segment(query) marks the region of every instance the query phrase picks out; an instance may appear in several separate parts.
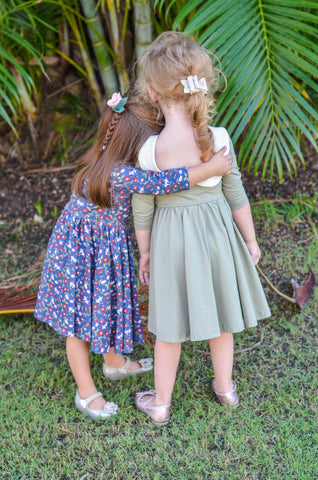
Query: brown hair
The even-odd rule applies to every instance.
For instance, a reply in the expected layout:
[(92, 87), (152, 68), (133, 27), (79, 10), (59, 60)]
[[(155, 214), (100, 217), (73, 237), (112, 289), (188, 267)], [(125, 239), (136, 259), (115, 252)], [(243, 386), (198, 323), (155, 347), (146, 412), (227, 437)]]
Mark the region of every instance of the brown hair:
[(205, 96), (200, 92), (189, 94), (185, 93), (181, 81), (191, 75), (197, 75), (198, 79), (205, 77), (208, 87), (215, 89), (218, 83), (219, 71), (213, 67), (210, 55), (206, 50), (193, 41), (175, 32), (164, 32), (148, 47), (139, 62), (139, 76), (138, 85), (143, 95), (148, 96), (147, 89), (147, 84), (156, 92), (158, 99), (167, 102), (183, 102), (186, 110), (196, 131), (196, 141), (202, 153), (201, 160), (206, 161), (214, 152), (212, 133), (208, 127), (211, 122), (211, 117), (215, 115), (214, 100), (209, 94)]
[(110, 177), (113, 167), (118, 163), (122, 163), (134, 165), (137, 159), (139, 150), (148, 137), (161, 131), (163, 124), (160, 120), (160, 112), (152, 105), (134, 93), (126, 94), (128, 98), (124, 113), (116, 113), (107, 105), (101, 119), (97, 138), (92, 147), (81, 157), (72, 182), (72, 188), (76, 194), (84, 198), (83, 184), (85, 180), (85, 196), (94, 203), (104, 208), (111, 208)]

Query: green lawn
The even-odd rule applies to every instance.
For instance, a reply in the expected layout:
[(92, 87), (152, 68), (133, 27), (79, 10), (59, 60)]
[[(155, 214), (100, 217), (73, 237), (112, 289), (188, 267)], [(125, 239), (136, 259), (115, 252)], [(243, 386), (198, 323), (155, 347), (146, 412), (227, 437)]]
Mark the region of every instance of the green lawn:
[[(219, 406), (211, 391), (212, 370), (206, 342), (184, 344), (174, 395), (171, 422), (167, 427), (157, 427), (133, 407), (135, 392), (153, 388), (152, 373), (138, 378), (123, 379), (115, 386), (102, 376), (102, 357), (91, 354), (93, 376), (98, 388), (121, 407), (120, 415), (106, 423), (94, 423), (74, 408), (75, 384), (66, 361), (65, 340), (47, 326), (35, 320), (31, 315), (17, 316), (4, 315), (0, 317), (1, 374), (0, 478), (6, 480), (94, 480), (173, 479), (206, 480), (316, 480), (318, 476), (317, 381), (317, 294), (303, 310), (275, 296), (265, 287), (272, 311), (272, 318), (260, 322), (259, 327), (236, 335), (234, 379), (238, 382), (241, 404), (234, 409)], [(281, 277), (288, 279), (291, 272), (303, 274), (309, 262), (318, 273), (318, 249), (317, 232), (308, 225), (296, 240), (292, 233), (276, 239), (270, 235), (270, 226), (258, 223), (258, 231), (264, 230), (260, 243), (264, 253), (261, 265), (268, 274), (281, 272)], [(151, 346), (136, 346), (135, 357), (153, 355)], [(287, 288), (287, 284), (281, 279), (280, 287)]]

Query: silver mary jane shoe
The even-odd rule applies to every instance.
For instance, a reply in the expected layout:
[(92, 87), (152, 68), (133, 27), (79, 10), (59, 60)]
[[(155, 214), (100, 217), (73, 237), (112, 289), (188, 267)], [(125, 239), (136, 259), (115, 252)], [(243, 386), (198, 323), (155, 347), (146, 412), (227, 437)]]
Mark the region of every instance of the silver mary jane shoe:
[(214, 386), (215, 382), (213, 379), (212, 383), (212, 387), (213, 391), (221, 404), (222, 405), (228, 404), (229, 406), (233, 407), (238, 405), (239, 403), (239, 397), (237, 391), (237, 386), (236, 382), (232, 381), (233, 387), (233, 389), (227, 392), (221, 393), (216, 391)]
[(94, 420), (105, 420), (114, 415), (118, 413), (119, 409), (115, 403), (111, 402), (107, 402), (102, 410), (94, 410), (89, 408), (88, 406), (90, 402), (99, 397), (103, 396), (101, 392), (98, 392), (84, 399), (79, 396), (78, 391), (76, 391), (75, 401), (75, 405), (78, 410), (82, 413), (84, 413)]
[(135, 362), (139, 363), (140, 367), (139, 369), (129, 370), (130, 358), (124, 355), (122, 356), (126, 359), (125, 363), (122, 367), (118, 368), (111, 367), (104, 363), (103, 366), (103, 375), (112, 381), (117, 381), (124, 377), (141, 374), (153, 370), (153, 363), (152, 365), (153, 360), (150, 358), (141, 359)]

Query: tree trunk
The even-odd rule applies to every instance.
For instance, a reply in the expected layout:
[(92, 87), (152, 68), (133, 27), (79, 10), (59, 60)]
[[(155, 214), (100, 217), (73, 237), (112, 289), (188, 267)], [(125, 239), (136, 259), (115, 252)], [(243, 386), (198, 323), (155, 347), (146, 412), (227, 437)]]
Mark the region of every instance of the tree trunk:
[(138, 60), (141, 57), (147, 47), (152, 41), (152, 34), (153, 28), (151, 14), (152, 9), (149, 0), (134, 0), (134, 22), (135, 20), (136, 54)]
[(117, 71), (119, 78), (120, 88), (122, 92), (126, 91), (129, 85), (128, 73), (127, 73), (126, 69), (124, 51), (124, 47), (120, 33), (119, 26), (118, 17), (116, 9), (116, 0), (106, 0), (107, 7), (112, 36), (113, 38), (113, 48), (115, 56)]
[(113, 66), (112, 59), (107, 49), (103, 28), (98, 12), (96, 10), (95, 0), (81, 0), (81, 5), (89, 27), (88, 31), (93, 47), (99, 68), (100, 74), (107, 97), (118, 90), (118, 83), (115, 71)]

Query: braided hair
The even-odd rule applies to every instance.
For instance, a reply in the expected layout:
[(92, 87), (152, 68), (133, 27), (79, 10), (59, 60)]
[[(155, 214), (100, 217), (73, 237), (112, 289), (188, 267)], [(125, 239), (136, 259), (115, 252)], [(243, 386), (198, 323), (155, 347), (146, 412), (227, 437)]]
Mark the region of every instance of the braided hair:
[(90, 200), (99, 206), (105, 208), (111, 208), (112, 204), (110, 179), (113, 168), (118, 164), (127, 164), (134, 165), (138, 157), (139, 150), (148, 137), (161, 131), (163, 124), (158, 124), (158, 110), (151, 104), (133, 92), (125, 94), (129, 98), (122, 113), (117, 113), (110, 107), (106, 106), (100, 122), (97, 138), (92, 146), (80, 159), (72, 183), (72, 188), (77, 195)]
[(196, 131), (196, 138), (197, 144), (201, 151), (201, 161), (207, 161), (214, 152), (213, 137), (209, 128), (212, 118), (216, 114), (214, 97), (210, 94), (205, 96), (200, 93), (189, 94), (184, 92), (184, 88), (180, 81), (196, 74), (198, 78), (204, 77), (211, 93), (217, 89), (219, 81), (219, 70), (212, 65), (211, 54), (195, 42), (179, 33), (175, 32), (164, 32), (147, 48), (139, 62), (139, 74), (138, 83), (141, 93), (148, 99), (147, 85), (156, 92), (158, 99), (168, 104), (175, 102), (182, 103), (191, 120), (193, 127)]
[(121, 114), (114, 112), (113, 117), (107, 130), (105, 136), (102, 146), (102, 150), (105, 150), (108, 144), (112, 137), (114, 129), (116, 126), (120, 118), (120, 116)]

